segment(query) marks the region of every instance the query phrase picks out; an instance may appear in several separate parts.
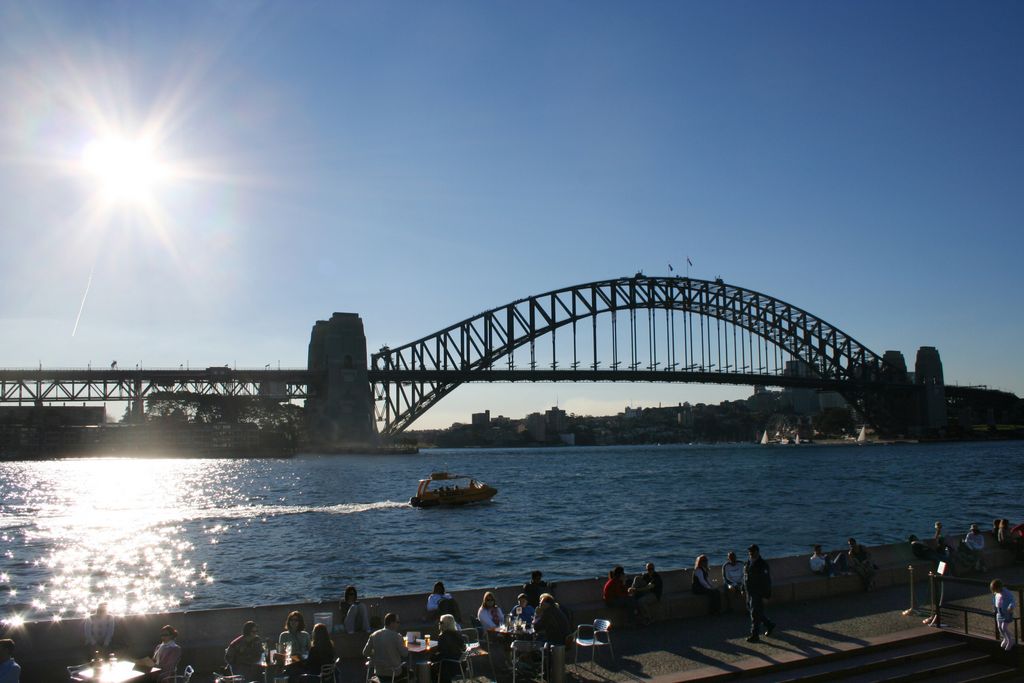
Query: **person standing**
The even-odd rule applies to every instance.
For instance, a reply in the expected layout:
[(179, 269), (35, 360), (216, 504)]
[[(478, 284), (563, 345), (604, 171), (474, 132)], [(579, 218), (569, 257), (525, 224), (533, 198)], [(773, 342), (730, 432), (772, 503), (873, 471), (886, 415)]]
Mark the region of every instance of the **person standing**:
[(749, 558), (744, 567), (744, 589), (747, 595), (747, 603), (751, 621), (751, 631), (747, 641), (753, 643), (759, 642), (761, 633), (768, 637), (777, 625), (770, 620), (764, 612), (764, 599), (770, 599), (772, 589), (769, 565), (760, 555), (758, 545), (752, 544), (748, 549)]
[(1004, 588), (1002, 580), (995, 579), (990, 582), (990, 589), (993, 595), (993, 602), (997, 626), (1001, 637), (1000, 646), (1007, 651), (1011, 650), (1015, 644), (1015, 636), (1013, 632), (1015, 600), (1012, 592)]
[(84, 621), (84, 635), (88, 654), (91, 658), (97, 651), (105, 656), (109, 651), (115, 627), (113, 616), (108, 613), (107, 603), (99, 603), (94, 614), (87, 617)]
[(15, 644), (12, 639), (0, 639), (0, 683), (20, 683), (21, 666), (13, 659)]

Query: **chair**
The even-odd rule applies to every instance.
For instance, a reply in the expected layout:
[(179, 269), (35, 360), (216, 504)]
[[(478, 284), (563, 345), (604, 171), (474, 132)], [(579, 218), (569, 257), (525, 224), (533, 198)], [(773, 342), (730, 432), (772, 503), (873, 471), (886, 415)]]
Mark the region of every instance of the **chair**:
[(465, 628), (460, 632), (466, 644), (465, 658), (469, 673), (470, 678), (475, 678), (475, 673), (473, 667), (472, 661), (474, 657), (488, 657), (488, 651), (480, 644), (480, 631), (476, 628)]
[(335, 677), (335, 664), (325, 664), (321, 666), (319, 673), (315, 674), (309, 673), (303, 674), (297, 679), (302, 683), (334, 683)]
[(164, 680), (163, 683), (190, 683), (195, 670), (190, 664), (184, 668), (183, 674), (173, 676)]
[(366, 675), (365, 682), (370, 683), (371, 679), (375, 676), (380, 683), (385, 683), (386, 680), (392, 683), (406, 677), (405, 665), (404, 661), (401, 669), (397, 672), (393, 672), (389, 678), (385, 679), (381, 679), (376, 673), (373, 667), (372, 660), (368, 659), (366, 661)]
[(579, 625), (574, 636), (576, 648), (574, 664), (578, 666), (578, 660), (580, 649), (586, 647), (591, 649), (591, 663), (594, 664), (597, 648), (608, 647), (613, 661), (615, 657), (610, 635), (611, 622), (604, 619), (595, 619), (592, 625), (585, 624)]
[[(542, 675), (545, 670), (545, 656), (546, 650), (542, 643), (528, 640), (515, 640), (512, 644), (512, 682), (515, 683), (518, 672), (520, 668), (525, 668), (521, 660), (525, 656), (531, 653), (540, 652), (541, 656), (540, 671)], [(535, 672), (531, 671), (530, 676), (531, 679), (535, 677)]]
[(91, 664), (79, 664), (81, 665), (70, 666), (66, 667), (69, 681), (73, 683), (80, 682), (86, 680), (77, 675), (83, 670), (90, 668)]
[(446, 663), (459, 666), (460, 676), (463, 681), (467, 680), (467, 672), (469, 672), (469, 678), (473, 678), (472, 671), (472, 667), (469, 660), (469, 652), (467, 650), (462, 653), (458, 659), (443, 659), (438, 661), (436, 679), (437, 683), (440, 683), (442, 670)]

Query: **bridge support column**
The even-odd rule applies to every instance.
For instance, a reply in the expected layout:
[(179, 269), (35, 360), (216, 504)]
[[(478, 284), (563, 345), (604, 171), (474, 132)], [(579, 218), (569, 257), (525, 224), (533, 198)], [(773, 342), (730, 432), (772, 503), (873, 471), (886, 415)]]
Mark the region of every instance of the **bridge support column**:
[(940, 435), (944, 432), (947, 426), (946, 401), (942, 364), (939, 353), (935, 347), (923, 346), (918, 349), (915, 365), (915, 383), (923, 388), (919, 401), (917, 426), (919, 436)]
[(310, 383), (310, 395), (306, 402), (306, 412), (312, 445), (329, 448), (333, 446), (371, 445), (376, 443), (377, 436), (375, 426), (373, 400), (368, 379), (366, 341), (362, 320), (356, 313), (336, 313), (327, 321), (317, 321), (312, 330), (308, 355), (308, 370), (317, 375)]

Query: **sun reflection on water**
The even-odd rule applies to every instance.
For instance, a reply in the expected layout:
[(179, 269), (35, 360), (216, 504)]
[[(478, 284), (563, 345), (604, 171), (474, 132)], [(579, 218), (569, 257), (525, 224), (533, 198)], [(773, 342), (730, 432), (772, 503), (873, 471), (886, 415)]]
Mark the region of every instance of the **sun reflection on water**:
[[(112, 614), (164, 611), (190, 602), (198, 585), (213, 581), (205, 564), (193, 565), (193, 548), (182, 522), (205, 495), (203, 484), (177, 477), (174, 460), (91, 459), (50, 462), (50, 476), (39, 476), (39, 468), (23, 470), (36, 481), (25, 481), (21, 499), (9, 496), (0, 509), (19, 507), (19, 513), (31, 512), (34, 523), (20, 529), (22, 541), (27, 548), (42, 547), (50, 549), (30, 563), (45, 571), (46, 579), (32, 586), (33, 597), (12, 601), (19, 589), (12, 584), (11, 573), (19, 573), (14, 565), (0, 576), (0, 587), (7, 587), (8, 603), (19, 602), (36, 618), (75, 617), (91, 613), (98, 602), (107, 602)], [(225, 524), (206, 530), (212, 540), (229, 529)], [(17, 561), (18, 548), (8, 544), (7, 557)], [(15, 534), (5, 531), (4, 540), (13, 541)], [(192, 469), (190, 480), (198, 475)]]

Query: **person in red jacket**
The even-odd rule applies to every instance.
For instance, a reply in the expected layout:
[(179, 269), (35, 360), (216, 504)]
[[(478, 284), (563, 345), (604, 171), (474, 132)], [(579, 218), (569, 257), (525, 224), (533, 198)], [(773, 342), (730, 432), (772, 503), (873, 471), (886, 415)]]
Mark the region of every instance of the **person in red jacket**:
[(623, 609), (627, 614), (627, 623), (635, 622), (639, 612), (637, 601), (632, 589), (627, 587), (625, 583), (625, 574), (623, 566), (616, 566), (610, 571), (602, 593), (605, 604), (610, 608)]

